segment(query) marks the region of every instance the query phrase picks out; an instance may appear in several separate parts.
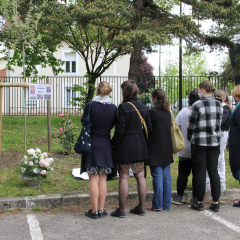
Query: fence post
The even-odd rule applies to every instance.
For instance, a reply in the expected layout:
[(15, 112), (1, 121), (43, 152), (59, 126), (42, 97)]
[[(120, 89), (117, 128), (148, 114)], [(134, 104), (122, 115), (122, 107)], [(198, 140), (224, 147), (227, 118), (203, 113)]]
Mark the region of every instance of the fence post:
[[(48, 133), (48, 152), (51, 153), (51, 110), (50, 106), (51, 102), (50, 100), (47, 100), (47, 117)], [(46, 78), (46, 83), (49, 84), (49, 77)]]
[[(0, 87), (0, 155), (1, 153), (1, 141), (2, 127), (2, 107), (3, 99), (2, 101), (3, 95), (3, 87)], [(0, 82), (3, 82), (4, 79), (2, 78), (1, 77)]]

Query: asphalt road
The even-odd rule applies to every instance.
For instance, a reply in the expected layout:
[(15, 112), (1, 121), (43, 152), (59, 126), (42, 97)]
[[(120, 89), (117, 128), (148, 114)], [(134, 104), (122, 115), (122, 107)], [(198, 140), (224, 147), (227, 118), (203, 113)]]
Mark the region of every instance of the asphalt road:
[[(84, 211), (64, 211), (60, 209), (59, 211), (35, 212), (22, 211), (13, 213), (4, 213), (0, 214), (0, 240), (16, 240), (20, 239), (29, 240), (55, 239), (60, 240), (65, 239), (122, 239), (126, 240), (131, 239), (209, 239), (232, 239), (240, 239), (240, 208), (235, 208), (230, 204), (220, 206), (220, 213), (213, 213), (209, 208), (209, 204), (206, 203), (204, 212), (199, 212), (192, 210), (186, 203), (180, 206), (172, 205), (171, 211), (153, 212), (146, 210), (146, 216), (140, 216), (129, 213), (129, 208), (126, 210), (126, 219), (115, 218), (109, 216), (105, 218), (95, 220), (84, 217)], [(112, 206), (108, 211), (109, 213), (114, 210)]]

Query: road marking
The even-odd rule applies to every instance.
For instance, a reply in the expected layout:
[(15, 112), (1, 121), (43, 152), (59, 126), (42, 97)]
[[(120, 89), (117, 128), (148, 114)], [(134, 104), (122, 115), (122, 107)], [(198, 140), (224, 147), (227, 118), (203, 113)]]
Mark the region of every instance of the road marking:
[(237, 226), (228, 221), (227, 221), (224, 219), (206, 210), (205, 209), (202, 213), (207, 216), (221, 223), (231, 229), (237, 232), (238, 233), (240, 233), (240, 227)]
[(32, 240), (43, 240), (43, 237), (41, 232), (41, 228), (39, 227), (39, 223), (36, 216), (32, 214), (28, 214), (27, 217), (27, 221), (29, 225), (30, 233), (30, 234), (32, 238)]

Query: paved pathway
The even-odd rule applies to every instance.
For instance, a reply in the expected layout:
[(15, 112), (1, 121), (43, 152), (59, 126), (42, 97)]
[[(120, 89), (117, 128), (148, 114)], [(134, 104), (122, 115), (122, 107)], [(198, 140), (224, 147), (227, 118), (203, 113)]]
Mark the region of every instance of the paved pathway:
[[(65, 212), (61, 213), (60, 211), (56, 213), (48, 212), (39, 213), (22, 211), (15, 214), (0, 214), (0, 240), (16, 240), (21, 239), (28, 240), (59, 239), (57, 240), (74, 239), (122, 239), (126, 240), (131, 239), (209, 239), (232, 239), (240, 239), (240, 208), (235, 208), (230, 205), (221, 205), (220, 212), (215, 213), (208, 209), (208, 204), (205, 204), (205, 212), (199, 212), (192, 210), (185, 204), (180, 206), (172, 205), (172, 211), (155, 212), (147, 211), (145, 217), (134, 215), (129, 213), (129, 209), (127, 209), (127, 216), (125, 219), (115, 218), (109, 216), (105, 218), (95, 220), (86, 218), (82, 212)], [(109, 213), (115, 209), (108, 209)]]

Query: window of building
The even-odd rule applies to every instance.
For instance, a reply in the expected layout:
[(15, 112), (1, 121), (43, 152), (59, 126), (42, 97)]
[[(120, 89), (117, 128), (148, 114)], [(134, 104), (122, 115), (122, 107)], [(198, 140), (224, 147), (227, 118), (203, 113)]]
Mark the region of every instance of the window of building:
[(62, 59), (65, 63), (63, 69), (64, 67), (64, 71), (63, 75), (66, 74), (79, 74), (79, 70), (78, 68), (79, 62), (77, 53), (71, 52), (71, 50), (63, 50), (62, 55)]

